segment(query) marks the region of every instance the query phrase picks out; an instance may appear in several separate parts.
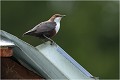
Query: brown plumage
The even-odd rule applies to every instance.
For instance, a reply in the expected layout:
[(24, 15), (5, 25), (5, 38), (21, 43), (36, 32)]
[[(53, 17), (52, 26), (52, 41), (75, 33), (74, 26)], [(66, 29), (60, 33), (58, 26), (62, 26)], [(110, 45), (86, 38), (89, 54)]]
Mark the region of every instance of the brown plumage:
[(47, 39), (51, 41), (52, 42), (54, 41), (49, 38), (53, 37), (56, 33), (57, 35), (58, 30), (59, 32), (60, 25), (60, 21), (63, 16), (66, 16), (64, 15), (56, 14), (52, 16), (49, 20), (42, 22), (37, 25), (32, 29), (24, 33), (23, 35), (29, 35), (38, 37), (43, 39)]

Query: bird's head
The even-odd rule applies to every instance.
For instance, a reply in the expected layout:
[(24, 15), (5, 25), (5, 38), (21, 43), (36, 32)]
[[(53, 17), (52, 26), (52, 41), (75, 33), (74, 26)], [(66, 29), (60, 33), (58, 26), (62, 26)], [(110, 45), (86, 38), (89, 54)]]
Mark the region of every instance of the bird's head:
[(49, 20), (49, 21), (60, 22), (60, 21), (62, 18), (63, 17), (67, 15), (56, 14), (52, 16)]

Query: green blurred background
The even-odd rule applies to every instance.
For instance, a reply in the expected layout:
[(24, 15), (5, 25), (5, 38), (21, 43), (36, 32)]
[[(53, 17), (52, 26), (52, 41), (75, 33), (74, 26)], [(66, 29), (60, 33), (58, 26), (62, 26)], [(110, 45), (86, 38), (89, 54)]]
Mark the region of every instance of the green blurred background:
[(22, 37), (22, 34), (32, 28), (40, 22), (44, 21), (49, 19), (53, 14), (58, 13), (68, 15), (62, 19), (61, 24), (61, 28), (58, 34), (53, 38), (52, 39), (59, 45), (70, 55), (78, 62), (88, 71), (94, 76), (99, 77), (101, 78), (99, 79), (118, 79), (119, 77), (119, 29), (119, 2), (117, 1), (6, 1), (2, 1), (1, 4), (1, 20), (2, 30), (4, 30), (12, 34), (29, 43), (34, 46), (36, 46), (42, 43), (38, 38), (32, 37), (30, 36)]

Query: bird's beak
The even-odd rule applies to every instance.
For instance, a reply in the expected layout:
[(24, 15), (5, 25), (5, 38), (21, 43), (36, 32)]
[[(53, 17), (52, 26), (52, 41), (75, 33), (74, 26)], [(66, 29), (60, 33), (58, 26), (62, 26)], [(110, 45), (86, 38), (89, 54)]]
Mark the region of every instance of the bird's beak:
[(61, 17), (65, 17), (67, 15), (61, 15)]

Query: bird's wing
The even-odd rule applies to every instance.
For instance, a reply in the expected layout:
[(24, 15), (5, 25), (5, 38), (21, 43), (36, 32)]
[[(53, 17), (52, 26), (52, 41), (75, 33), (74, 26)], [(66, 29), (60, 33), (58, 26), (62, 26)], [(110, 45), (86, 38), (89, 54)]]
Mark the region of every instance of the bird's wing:
[(34, 27), (33, 30), (36, 32), (34, 33), (39, 33), (51, 31), (51, 30), (55, 29), (56, 23), (54, 22), (43, 22), (39, 24)]
[(24, 33), (23, 35), (32, 34), (36, 33), (36, 34), (44, 32), (47, 32), (51, 30), (55, 29), (56, 23), (55, 22), (51, 22), (45, 21), (46, 22), (42, 22), (37, 25), (32, 29)]

